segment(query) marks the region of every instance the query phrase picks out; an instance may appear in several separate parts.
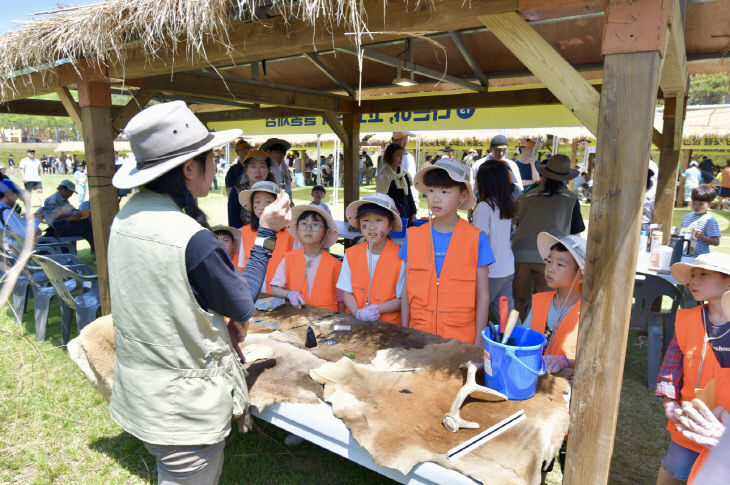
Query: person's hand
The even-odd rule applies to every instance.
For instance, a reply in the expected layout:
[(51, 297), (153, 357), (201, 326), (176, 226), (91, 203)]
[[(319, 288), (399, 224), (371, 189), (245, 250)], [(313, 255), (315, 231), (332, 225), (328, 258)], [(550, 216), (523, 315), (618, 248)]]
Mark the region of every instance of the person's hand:
[(677, 429), (687, 438), (697, 443), (710, 448), (716, 446), (721, 436), (725, 430), (726, 424), (730, 424), (730, 413), (721, 406), (712, 411), (699, 399), (695, 399), (691, 402), (682, 402), (681, 411), (677, 413)]
[(376, 304), (373, 304), (360, 308), (355, 311), (355, 318), (362, 321), (376, 321), (379, 319), (380, 315), (378, 308)]
[(567, 356), (563, 354), (557, 355), (547, 355), (544, 357), (545, 365), (545, 369), (547, 373), (556, 373), (569, 366), (569, 362)]
[(305, 304), (305, 302), (300, 292), (295, 290), (290, 290), (287, 294), (287, 298), (288, 300), (294, 308), (299, 309)]
[(665, 415), (670, 421), (677, 422), (677, 418), (676, 413), (677, 411), (681, 411), (682, 408), (679, 402), (675, 400), (666, 400), (663, 404), (665, 412)]
[(277, 232), (285, 227), (291, 220), (290, 200), (288, 195), (283, 191), (278, 195), (276, 200), (265, 208), (259, 220), (259, 226), (276, 231)]
[(249, 322), (240, 322), (230, 319), (227, 323), (228, 332), (234, 350), (239, 357), (242, 363), (245, 363), (245, 357), (239, 345), (245, 340), (249, 326)]
[(701, 236), (703, 235), (702, 231), (698, 230), (695, 230), (694, 233), (695, 240), (696, 239), (701, 241)]

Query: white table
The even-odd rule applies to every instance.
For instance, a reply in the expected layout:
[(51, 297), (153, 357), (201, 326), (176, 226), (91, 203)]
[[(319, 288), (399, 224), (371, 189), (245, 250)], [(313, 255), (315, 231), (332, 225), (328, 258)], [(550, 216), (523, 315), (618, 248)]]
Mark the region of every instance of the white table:
[(335, 417), (329, 404), (321, 402), (317, 404), (277, 403), (270, 406), (261, 411), (252, 406), (251, 414), (280, 428), (385, 476), (401, 483), (416, 485), (463, 484), (475, 485), (479, 483), (460, 473), (432, 462), (422, 463), (413, 468), (409, 474), (405, 475), (394, 469), (375, 464), (371, 456), (353, 437), (343, 421)]

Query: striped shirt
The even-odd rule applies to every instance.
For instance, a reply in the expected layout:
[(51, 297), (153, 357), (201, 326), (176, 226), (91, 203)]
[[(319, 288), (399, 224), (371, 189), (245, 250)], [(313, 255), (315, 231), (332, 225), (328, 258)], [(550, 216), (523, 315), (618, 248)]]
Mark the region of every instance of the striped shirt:
[[(693, 229), (701, 231), (704, 236), (709, 237), (720, 237), (721, 235), (718, 223), (715, 218), (707, 213), (701, 214), (690, 212), (683, 217), (681, 225), (682, 228), (689, 227)], [(709, 253), (710, 249), (707, 243), (697, 240), (696, 244), (695, 255), (699, 255)]]

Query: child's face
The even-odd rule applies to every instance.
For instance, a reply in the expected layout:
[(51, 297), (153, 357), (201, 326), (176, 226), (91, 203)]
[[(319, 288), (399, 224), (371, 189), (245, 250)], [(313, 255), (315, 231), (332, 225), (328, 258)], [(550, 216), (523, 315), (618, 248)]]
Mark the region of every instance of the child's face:
[(366, 212), (359, 217), (359, 225), (360, 231), (366, 241), (372, 244), (377, 244), (387, 237), (387, 235), (391, 228), (390, 220), (387, 216), (370, 212)]
[(429, 209), (435, 218), (446, 217), (455, 214), (459, 207), (466, 199), (468, 195), (466, 191), (457, 186), (447, 188), (439, 187), (435, 187), (427, 186), (426, 193)]
[(325, 195), (324, 191), (318, 190), (316, 190), (312, 192), (312, 198), (314, 202), (319, 203), (320, 203)]
[(726, 277), (722, 274), (718, 272), (699, 268), (693, 268), (690, 275), (690, 281), (688, 285), (693, 297), (698, 301), (704, 301), (721, 298), (724, 292), (730, 290), (730, 277)]
[(266, 192), (256, 192), (253, 194), (252, 201), (253, 211), (256, 216), (260, 218), (265, 208), (276, 200), (273, 194)]
[(320, 244), (325, 234), (325, 226), (320, 219), (309, 214), (308, 216), (300, 220), (297, 224), (297, 234), (299, 239), (302, 244)]
[(218, 239), (221, 243), (229, 256), (232, 256), (234, 252), (234, 240), (227, 234), (218, 234)]
[(269, 173), (268, 165), (265, 159), (261, 158), (252, 158), (247, 161), (246, 166), (245, 172), (247, 177), (252, 185), (256, 182), (265, 180)]
[(546, 282), (549, 287), (554, 289), (563, 288), (569, 288), (582, 283), (583, 277), (582, 273), (572, 255), (568, 252), (563, 252), (553, 249), (546, 260), (545, 273)]
[(709, 208), (709, 203), (704, 201), (692, 200), (691, 202), (691, 206), (692, 210), (696, 213), (702, 213), (706, 212)]

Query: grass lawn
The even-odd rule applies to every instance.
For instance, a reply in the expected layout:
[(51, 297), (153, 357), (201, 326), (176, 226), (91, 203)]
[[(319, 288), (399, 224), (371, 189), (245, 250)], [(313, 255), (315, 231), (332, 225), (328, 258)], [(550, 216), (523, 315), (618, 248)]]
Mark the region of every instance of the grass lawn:
[[(82, 374), (61, 349), (60, 314), (57, 304), (52, 302), (48, 325), (48, 337), (45, 342), (35, 343), (33, 305), (31, 299), (21, 327), (16, 326), (7, 307), (0, 313), (0, 464), (0, 483), (72, 484), (154, 483), (151, 472), (155, 463), (139, 441), (122, 431), (110, 418), (106, 402), (86, 381)], [(321, 448), (307, 443), (294, 449), (283, 446), (285, 432), (256, 419), (254, 431), (244, 435), (234, 432), (227, 440), (225, 463), (221, 483), (281, 484), (320, 483), (364, 484), (389, 483), (385, 478)], [(665, 421), (660, 403), (646, 387), (646, 343), (633, 332), (629, 338), (611, 476), (611, 484), (653, 483), (661, 457), (668, 444), (668, 434), (664, 429)], [(212, 224), (226, 221), (225, 197), (221, 190), (200, 201)], [(50, 194), (64, 176), (43, 176), (46, 197)], [(293, 195), (297, 204), (308, 201), (310, 188), (296, 188)], [(79, 254), (84, 261), (92, 262), (86, 242), (79, 242)], [(722, 213), (716, 215), (724, 234), (730, 229), (730, 219)], [(562, 475), (557, 467), (547, 480), (549, 484), (561, 483)], [(335, 217), (343, 218), (343, 206), (332, 207)], [(41, 199), (37, 194), (33, 196), (34, 207), (40, 205)], [(374, 192), (374, 185), (360, 188), (364, 192)], [(685, 213), (677, 210), (675, 220)], [(341, 246), (335, 245), (335, 252), (342, 252)]]

